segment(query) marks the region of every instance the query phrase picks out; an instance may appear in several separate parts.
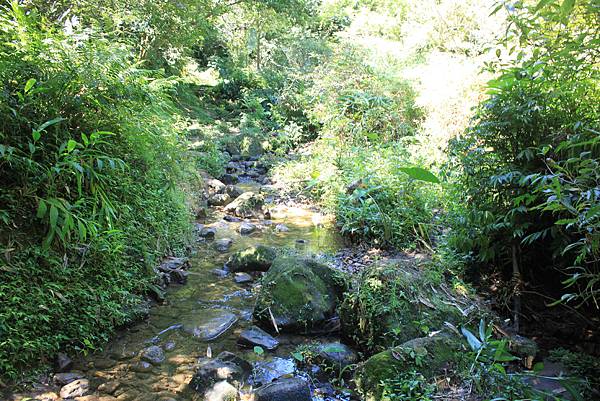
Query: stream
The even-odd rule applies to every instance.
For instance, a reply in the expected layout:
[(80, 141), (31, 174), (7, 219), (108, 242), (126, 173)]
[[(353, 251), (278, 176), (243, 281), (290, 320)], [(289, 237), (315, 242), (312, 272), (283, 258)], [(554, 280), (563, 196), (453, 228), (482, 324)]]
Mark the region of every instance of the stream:
[[(188, 385), (197, 369), (199, 359), (214, 357), (226, 350), (252, 364), (252, 371), (239, 390), (241, 399), (253, 399), (249, 396), (251, 389), (281, 377), (302, 377), (311, 383), (312, 400), (340, 400), (348, 398), (334, 390), (330, 383), (318, 383), (316, 367), (310, 372), (299, 370), (292, 354), (298, 345), (340, 341), (334, 336), (313, 337), (290, 334), (274, 335), (280, 344), (274, 351), (239, 346), (238, 341), (242, 330), (253, 325), (254, 287), (258, 285), (261, 272), (253, 273), (251, 282), (237, 283), (232, 274), (223, 275), (223, 266), (231, 254), (258, 244), (291, 249), (296, 253), (330, 256), (343, 247), (343, 241), (330, 220), (321, 214), (306, 207), (275, 204), (272, 197), (266, 197), (271, 215), (269, 220), (257, 220), (225, 221), (223, 208), (212, 207), (201, 226), (216, 229), (215, 239), (199, 238), (189, 259), (187, 283), (168, 286), (164, 303), (153, 306), (147, 319), (117, 333), (101, 351), (76, 360), (71, 371), (81, 375), (89, 381), (88, 396), (74, 398), (88, 401), (131, 400), (149, 401), (196, 400), (208, 399)], [(158, 346), (164, 351), (164, 359), (158, 363), (145, 363), (140, 357), (150, 346)], [(257, 182), (247, 180), (237, 185), (241, 190), (259, 192), (261, 187)], [(258, 229), (248, 236), (239, 234), (242, 222), (252, 222)], [(216, 250), (215, 243), (224, 238), (232, 239), (233, 243), (227, 251)], [(210, 333), (202, 335), (193, 335), (185, 327), (198, 327)], [(42, 400), (61, 399), (37, 393), (35, 399)], [(278, 224), (286, 225), (284, 230), (276, 229)]]

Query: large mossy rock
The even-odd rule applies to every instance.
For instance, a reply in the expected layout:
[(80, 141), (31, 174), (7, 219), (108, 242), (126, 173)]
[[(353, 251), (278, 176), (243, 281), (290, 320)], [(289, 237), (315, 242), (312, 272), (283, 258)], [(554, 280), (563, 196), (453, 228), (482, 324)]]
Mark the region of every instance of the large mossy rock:
[(264, 198), (262, 195), (251, 192), (245, 192), (238, 197), (232, 202), (225, 207), (225, 212), (232, 215), (243, 218), (253, 218), (260, 219), (264, 218), (268, 215), (268, 211), (265, 205)]
[(342, 328), (342, 337), (347, 341), (355, 344), (363, 351), (372, 354), (436, 330), (441, 330), (449, 323), (457, 327), (472, 321), (478, 322), (482, 314), (476, 301), (458, 293), (444, 284), (435, 284), (431, 279), (405, 261), (396, 261), (389, 263), (372, 265), (363, 272), (353, 291), (347, 294), (340, 310), (340, 316)]
[(232, 272), (266, 271), (270, 268), (277, 255), (275, 249), (262, 245), (257, 245), (235, 253), (229, 259), (226, 264), (227, 269)]
[(383, 383), (393, 386), (393, 382), (414, 371), (421, 373), (428, 380), (447, 371), (461, 371), (468, 363), (465, 346), (458, 337), (441, 333), (430, 337), (417, 338), (406, 342), (401, 345), (376, 354), (363, 363), (357, 368), (354, 378), (358, 390), (362, 395), (364, 401), (382, 401)]
[(263, 278), (254, 311), (254, 317), (265, 328), (272, 330), (274, 319), (280, 331), (295, 331), (312, 332), (319, 331), (316, 326), (331, 318), (335, 315), (338, 304), (346, 288), (346, 279), (342, 273), (312, 259), (293, 256), (281, 256), (275, 259), (271, 267)]

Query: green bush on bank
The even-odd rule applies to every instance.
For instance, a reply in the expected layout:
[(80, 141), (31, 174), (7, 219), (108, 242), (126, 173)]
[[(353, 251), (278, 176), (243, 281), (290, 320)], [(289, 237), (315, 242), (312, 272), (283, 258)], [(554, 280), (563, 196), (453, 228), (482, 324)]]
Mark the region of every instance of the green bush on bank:
[(189, 173), (180, 140), (177, 112), (170, 98), (177, 82), (139, 67), (131, 47), (117, 41), (109, 41), (89, 30), (66, 32), (32, 12), (28, 12), (13, 3), (13, 7), (3, 9), (0, 18), (0, 243), (2, 253), (0, 270), (0, 375), (14, 379), (24, 367), (39, 361), (46, 362), (62, 347), (89, 349), (106, 340), (113, 329), (135, 317), (140, 311), (144, 295), (155, 279), (153, 268), (164, 254), (183, 250), (189, 237), (189, 213), (175, 182)]

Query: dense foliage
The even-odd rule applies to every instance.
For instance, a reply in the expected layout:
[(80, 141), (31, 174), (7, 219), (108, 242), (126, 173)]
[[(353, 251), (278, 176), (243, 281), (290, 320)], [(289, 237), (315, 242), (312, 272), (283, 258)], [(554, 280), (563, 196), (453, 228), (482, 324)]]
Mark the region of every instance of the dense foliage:
[[(565, 2), (560, 6), (555, 2), (542, 2), (536, 6), (521, 5), (509, 11), (512, 24), (510, 35), (520, 41), (506, 39), (507, 47), (516, 57), (509, 56), (489, 66), (500, 72), (499, 77), (490, 83), (490, 97), (480, 105), (471, 127), (452, 143), (451, 150), (461, 170), (460, 189), (466, 208), (460, 210), (453, 238), (454, 246), (463, 251), (469, 251), (476, 260), (492, 264), (509, 275), (513, 273), (534, 285), (541, 285), (558, 291), (561, 281), (567, 288), (562, 300), (578, 299), (578, 304), (592, 302), (596, 308), (600, 281), (599, 259), (600, 255), (600, 199), (598, 175), (600, 129), (598, 50), (600, 13), (594, 2)], [(522, 281), (518, 278), (512, 291), (518, 293), (522, 288)]]

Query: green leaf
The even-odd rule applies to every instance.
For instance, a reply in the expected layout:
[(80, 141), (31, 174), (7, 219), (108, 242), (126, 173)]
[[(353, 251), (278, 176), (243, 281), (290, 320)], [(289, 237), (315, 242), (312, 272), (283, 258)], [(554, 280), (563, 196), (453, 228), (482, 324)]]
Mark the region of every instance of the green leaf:
[(37, 128), (37, 131), (42, 131), (49, 127), (50, 126), (58, 123), (65, 120), (65, 118), (59, 117), (58, 117), (51, 120), (47, 121), (41, 125)]
[(439, 179), (432, 173), (428, 170), (418, 167), (400, 167), (399, 170), (405, 173), (413, 179), (426, 182), (433, 183), (440, 183)]
[(533, 367), (533, 371), (535, 374), (539, 374), (544, 368), (544, 363), (542, 362), (537, 362)]
[(70, 139), (67, 144), (67, 152), (71, 152), (72, 151), (76, 148), (77, 144), (78, 143), (74, 140)]
[(56, 229), (58, 218), (59, 212), (57, 208), (53, 205), (51, 205), (50, 210), (49, 219), (50, 225), (53, 230)]
[(480, 349), (482, 345), (481, 341), (478, 340), (474, 334), (467, 329), (463, 327), (462, 326), (461, 331), (467, 340), (472, 350), (476, 351)]
[(25, 93), (28, 93), (35, 84), (37, 82), (36, 79), (32, 78), (28, 80), (25, 85), (24, 90)]
[(304, 361), (304, 357), (302, 353), (300, 352), (292, 352), (291, 354), (297, 361), (302, 362)]
[(257, 355), (261, 355), (264, 354), (264, 350), (263, 348), (259, 346), (255, 346), (253, 349), (254, 351)]
[(541, 0), (537, 5), (534, 10), (534, 12), (538, 12), (539, 11), (545, 7), (553, 1), (554, 0)]
[(33, 137), (34, 141), (38, 141), (39, 140), (41, 136), (41, 132), (37, 130), (34, 130), (32, 133), (32, 139)]
[(568, 17), (571, 13), (575, 5), (575, 0), (564, 0), (561, 6), (561, 17), (566, 23)]
[(44, 200), (42, 199), (40, 199), (36, 215), (37, 218), (43, 218), (45, 215), (47, 211), (47, 206)]

